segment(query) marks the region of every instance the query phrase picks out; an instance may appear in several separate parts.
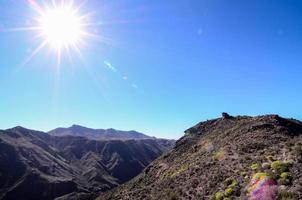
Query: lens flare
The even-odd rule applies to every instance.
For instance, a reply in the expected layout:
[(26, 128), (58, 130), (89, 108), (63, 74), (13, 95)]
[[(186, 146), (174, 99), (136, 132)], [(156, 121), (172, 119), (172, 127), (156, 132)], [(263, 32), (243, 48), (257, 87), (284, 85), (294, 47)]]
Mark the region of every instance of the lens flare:
[(256, 173), (252, 178), (250, 187), (248, 189), (248, 195), (250, 198), (250, 200), (274, 200), (276, 197), (278, 188), (277, 185), (276, 181), (275, 181), (265, 173)]

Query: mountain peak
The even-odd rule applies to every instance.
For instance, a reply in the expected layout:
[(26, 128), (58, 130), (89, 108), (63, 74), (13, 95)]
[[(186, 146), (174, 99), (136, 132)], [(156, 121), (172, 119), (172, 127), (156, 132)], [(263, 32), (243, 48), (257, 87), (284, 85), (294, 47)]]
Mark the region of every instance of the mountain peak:
[[(22, 133), (35, 131), (36, 130), (29, 129), (22, 126), (17, 126), (15, 127), (10, 128), (5, 130), (7, 131), (18, 132), (22, 132)], [(37, 131), (35, 132), (39, 132), (41, 131)]]
[(77, 124), (74, 124), (70, 127), (80, 127), (84, 128), (85, 127)]
[(75, 129), (92, 129), (81, 125), (73, 124), (73, 125), (68, 128)]
[(17, 126), (13, 127), (6, 130), (30, 130), (26, 128), (21, 126)]

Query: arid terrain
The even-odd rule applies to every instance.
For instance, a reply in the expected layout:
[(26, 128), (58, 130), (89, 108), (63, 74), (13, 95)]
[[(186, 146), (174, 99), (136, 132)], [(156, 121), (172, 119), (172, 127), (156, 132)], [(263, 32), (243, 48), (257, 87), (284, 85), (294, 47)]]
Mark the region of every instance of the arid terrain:
[(176, 142), (176, 146), (172, 150), (153, 162), (136, 178), (104, 195), (100, 195), (99, 200), (110, 199), (117, 200), (124, 199), (130, 200), (134, 199), (141, 200), (162, 199), (171, 200), (180, 199), (184, 200), (191, 199), (207, 199), (220, 200), (235, 199), (268, 200), (281, 199), (286, 200), (302, 199), (302, 123), (296, 120), (282, 118), (276, 115), (270, 115), (254, 117), (243, 116), (233, 117), (224, 113), (222, 118), (202, 122), (187, 130), (185, 136)]
[(86, 137), (74, 136), (69, 132), (71, 134), (64, 136), (53, 136), (43, 132), (35, 131), (20, 127), (16, 127), (11, 129), (0, 131), (0, 199), (7, 200), (47, 200), (51, 200), (57, 197), (71, 193), (84, 193), (90, 195), (94, 195), (115, 187), (134, 177), (138, 174), (151, 162), (174, 145), (174, 141), (152, 138), (147, 139), (147, 136), (133, 132), (127, 133), (124, 138), (122, 132), (116, 131), (111, 135), (115, 140), (111, 140), (107, 136), (106, 140), (94, 140)]

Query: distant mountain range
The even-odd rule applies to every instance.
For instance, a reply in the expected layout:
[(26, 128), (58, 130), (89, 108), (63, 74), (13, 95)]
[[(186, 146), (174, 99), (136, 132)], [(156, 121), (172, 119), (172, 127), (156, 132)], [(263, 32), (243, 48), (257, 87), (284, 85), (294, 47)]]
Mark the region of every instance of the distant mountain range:
[(91, 129), (75, 125), (69, 128), (59, 128), (47, 133), (31, 130), (21, 127), (17, 127), (6, 130), (0, 130), (0, 200), (50, 200), (64, 195), (81, 193), (88, 194), (97, 194), (117, 186), (131, 179), (141, 172), (148, 164), (168, 150), (174, 145), (174, 141), (154, 138), (145, 135), (134, 131), (119, 131), (112, 129), (105, 130), (99, 129)]
[(151, 137), (133, 130), (131, 131), (122, 131), (114, 129), (94, 129), (85, 127), (78, 125), (74, 125), (68, 128), (59, 128), (49, 131), (48, 134), (55, 136), (64, 136), (68, 135), (77, 136), (81, 136), (86, 137), (91, 139), (102, 140), (116, 140), (143, 139), (156, 139), (153, 137)]

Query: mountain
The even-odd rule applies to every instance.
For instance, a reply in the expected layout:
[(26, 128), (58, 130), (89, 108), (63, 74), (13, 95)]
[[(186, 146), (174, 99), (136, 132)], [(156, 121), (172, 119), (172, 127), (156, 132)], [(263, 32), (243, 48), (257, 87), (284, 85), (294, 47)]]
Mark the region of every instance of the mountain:
[(150, 164), (142, 173), (132, 180), (100, 196), (97, 200), (130, 200), (134, 199), (141, 200), (161, 199), (165, 200), (188, 199), (205, 199), (220, 200), (239, 199), (262, 200), (295, 200), (302, 199), (302, 122), (292, 119), (287, 119), (274, 115), (269, 115), (253, 117), (245, 116), (232, 117), (225, 113), (222, 118), (202, 122), (185, 131), (185, 135), (177, 141), (173, 149)]
[(57, 136), (64, 136), (68, 135), (77, 136), (81, 136), (86, 137), (91, 139), (102, 140), (119, 140), (140, 139), (152, 139), (152, 137), (146, 135), (132, 130), (133, 131), (123, 131), (112, 129), (96, 129), (88, 128), (78, 125), (74, 125), (68, 128), (59, 128), (52, 130), (48, 132), (50, 135)]
[(27, 129), (20, 127), (0, 131), (0, 199), (5, 200), (14, 200), (18, 199), (23, 200), (50, 200), (64, 195), (73, 194), (81, 196), (91, 196), (115, 187), (122, 183), (129, 180), (138, 174), (153, 160), (172, 147), (175, 141), (154, 139), (128, 140), (93, 140), (85, 137), (71, 136), (52, 136), (46, 133)]

